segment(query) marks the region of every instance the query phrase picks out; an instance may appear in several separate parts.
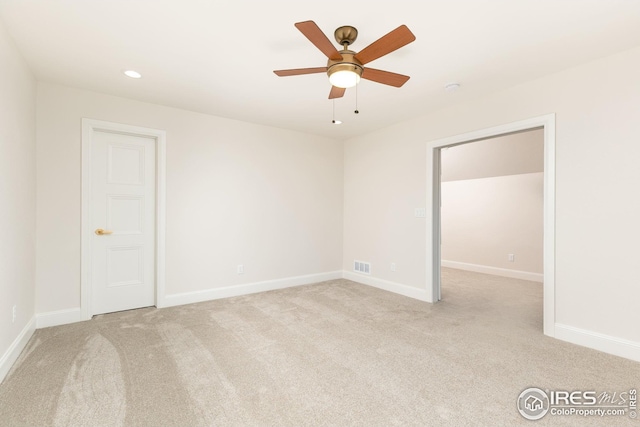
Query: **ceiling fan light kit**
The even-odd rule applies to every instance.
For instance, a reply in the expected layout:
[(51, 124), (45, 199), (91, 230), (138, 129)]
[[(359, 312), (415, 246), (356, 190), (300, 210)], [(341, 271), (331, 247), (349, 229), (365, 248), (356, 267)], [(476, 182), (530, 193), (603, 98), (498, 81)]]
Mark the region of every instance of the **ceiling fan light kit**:
[(414, 41), (415, 37), (406, 26), (402, 25), (374, 42), (359, 52), (352, 51), (347, 48), (356, 40), (358, 33), (357, 28), (350, 26), (342, 26), (335, 30), (334, 35), (337, 42), (343, 47), (339, 52), (326, 36), (313, 21), (305, 21), (294, 24), (328, 59), (326, 67), (280, 70), (273, 71), (280, 77), (326, 72), (332, 87), (328, 99), (340, 98), (344, 95), (346, 88), (354, 87), (359, 83), (361, 78), (395, 87), (400, 87), (409, 80), (409, 76), (363, 67), (367, 63), (386, 55)]
[(328, 74), (330, 83), (334, 86), (340, 88), (348, 88), (353, 87), (359, 83), (363, 71), (362, 67), (356, 64), (346, 63), (338, 63), (328, 67), (327, 75)]

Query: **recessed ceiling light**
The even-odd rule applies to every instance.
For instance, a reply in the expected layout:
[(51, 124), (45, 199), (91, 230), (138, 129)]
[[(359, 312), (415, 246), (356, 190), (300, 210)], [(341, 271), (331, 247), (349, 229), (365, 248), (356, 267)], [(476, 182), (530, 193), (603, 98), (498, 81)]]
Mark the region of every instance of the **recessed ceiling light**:
[(127, 76), (131, 78), (138, 79), (142, 77), (142, 76), (139, 72), (132, 70), (127, 70), (122, 72)]
[(445, 86), (445, 90), (449, 92), (453, 92), (457, 91), (460, 87), (460, 84), (458, 83), (450, 83), (446, 85)]

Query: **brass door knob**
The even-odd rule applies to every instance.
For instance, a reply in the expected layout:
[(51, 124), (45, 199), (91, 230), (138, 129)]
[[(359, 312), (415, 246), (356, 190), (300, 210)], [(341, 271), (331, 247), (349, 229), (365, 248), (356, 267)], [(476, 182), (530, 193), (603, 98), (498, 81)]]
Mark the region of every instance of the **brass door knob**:
[(98, 235), (106, 235), (114, 233), (112, 232), (114, 231), (104, 230), (100, 228), (99, 228), (95, 230), (95, 234)]

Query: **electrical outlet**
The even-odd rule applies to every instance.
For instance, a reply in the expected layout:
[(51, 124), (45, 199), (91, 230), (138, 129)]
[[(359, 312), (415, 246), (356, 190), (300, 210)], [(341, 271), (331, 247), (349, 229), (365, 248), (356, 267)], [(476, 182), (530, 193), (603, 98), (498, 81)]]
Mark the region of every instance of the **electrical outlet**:
[(513, 254), (508, 254), (508, 261), (510, 262), (514, 262), (515, 260), (515, 255)]
[(244, 272), (244, 268), (242, 264), (241, 264), (237, 266), (237, 274), (243, 274)]
[(396, 265), (395, 263), (391, 263), (390, 268), (392, 272), (395, 272), (396, 270)]
[(17, 315), (17, 306), (15, 305), (13, 305), (12, 312), (12, 323), (16, 323), (15, 322)]

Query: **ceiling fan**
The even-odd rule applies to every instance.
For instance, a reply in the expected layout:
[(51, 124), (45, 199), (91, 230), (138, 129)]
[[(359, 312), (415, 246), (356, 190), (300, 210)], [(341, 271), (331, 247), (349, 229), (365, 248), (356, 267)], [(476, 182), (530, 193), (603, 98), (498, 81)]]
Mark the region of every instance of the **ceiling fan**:
[(352, 51), (347, 48), (356, 40), (358, 33), (357, 29), (351, 26), (342, 26), (335, 30), (334, 35), (337, 42), (344, 48), (339, 52), (327, 37), (313, 21), (303, 21), (295, 24), (296, 28), (306, 36), (328, 59), (327, 66), (322, 67), (280, 70), (274, 70), (275, 74), (282, 77), (326, 72), (332, 85), (328, 99), (340, 98), (344, 95), (346, 88), (355, 86), (362, 78), (372, 81), (400, 88), (411, 77), (395, 73), (366, 67), (364, 65), (396, 50), (414, 41), (415, 37), (406, 25), (402, 25), (377, 40), (359, 52)]

